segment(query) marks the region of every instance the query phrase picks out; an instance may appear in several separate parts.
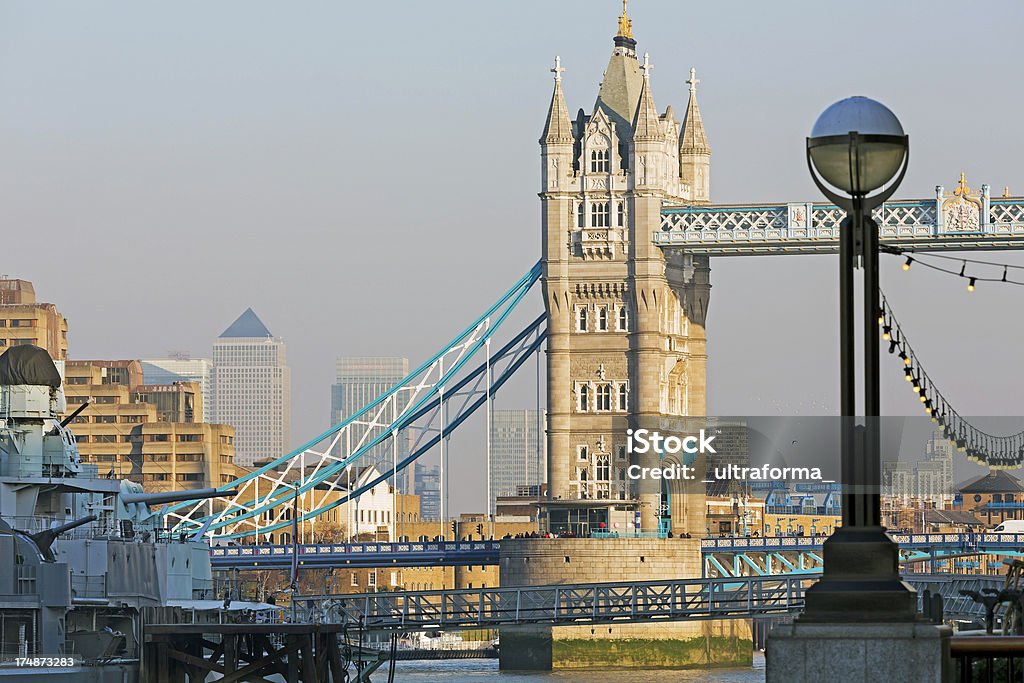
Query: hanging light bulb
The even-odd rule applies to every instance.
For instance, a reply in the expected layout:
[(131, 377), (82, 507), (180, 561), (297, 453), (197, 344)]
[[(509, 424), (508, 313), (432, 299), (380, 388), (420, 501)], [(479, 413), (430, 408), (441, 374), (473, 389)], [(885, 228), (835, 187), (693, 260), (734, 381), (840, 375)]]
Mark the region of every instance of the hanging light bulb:
[(905, 380), (910, 383), (913, 379), (913, 373), (912, 368), (908, 367), (906, 368), (905, 369)]
[(969, 279), (969, 283), (967, 287), (967, 291), (971, 292), (975, 291), (976, 287), (976, 278), (974, 277), (970, 277)]
[(888, 349), (889, 354), (894, 354), (897, 347), (897, 343), (896, 340), (891, 340), (890, 342), (889, 351)]
[(883, 332), (882, 336), (883, 340), (887, 341), (891, 341), (891, 335), (892, 329), (890, 325), (884, 325), (883, 328)]
[(911, 266), (913, 262), (913, 258), (910, 256), (908, 256), (905, 263), (903, 265), (903, 270), (905, 271), (909, 271)]
[(919, 398), (922, 403), (926, 403), (928, 400), (926, 395), (922, 392), (919, 397)]
[(884, 309), (880, 309), (879, 312), (878, 319), (878, 323), (880, 326), (885, 324), (885, 313)]
[(921, 386), (918, 378), (914, 377), (912, 381), (912, 388), (915, 393), (919, 393), (921, 390)]

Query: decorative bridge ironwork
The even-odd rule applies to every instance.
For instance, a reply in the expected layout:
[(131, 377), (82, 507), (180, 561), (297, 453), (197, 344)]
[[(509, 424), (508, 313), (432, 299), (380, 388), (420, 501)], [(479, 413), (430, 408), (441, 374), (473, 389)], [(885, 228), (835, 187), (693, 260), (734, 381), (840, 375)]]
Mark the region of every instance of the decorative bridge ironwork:
[[(701, 540), (703, 572), (706, 576), (721, 577), (738, 577), (746, 575), (767, 576), (820, 572), (823, 567), (823, 559), (820, 553), (825, 536), (806, 537), (737, 537)], [(931, 561), (940, 562), (976, 555), (1024, 556), (1024, 534), (955, 533), (951, 534), (889, 534), (900, 547), (900, 562), (906, 564)]]
[[(444, 542), (371, 543), (357, 544), (298, 544), (299, 564), (304, 567), (335, 567), (358, 568), (393, 566), (409, 567), (417, 566), (489, 565), (498, 564), (499, 541)], [(211, 563), (214, 569), (283, 569), (291, 566), (293, 550), (292, 545), (229, 545), (211, 547)]]
[[(494, 540), (453, 542), (448, 541), (344, 544), (297, 544), (300, 566), (308, 568), (325, 567), (344, 567), (359, 568), (380, 567), (495, 565), (500, 559), (500, 541)], [(759, 575), (820, 571), (821, 559), (818, 553), (826, 536), (799, 537), (736, 537), (700, 540), (706, 574), (740, 575), (739, 566), (744, 566)], [(913, 562), (973, 554), (1024, 555), (1024, 534), (963, 534), (890, 534), (900, 547), (905, 562)], [(220, 545), (211, 547), (211, 562), (215, 569), (273, 570), (291, 567), (293, 547), (289, 545)], [(727, 570), (713, 557), (717, 555), (734, 555), (733, 569)]]
[[(838, 229), (845, 212), (833, 204), (807, 203), (723, 205), (663, 205), (661, 212), (661, 231), (654, 235), (654, 243), (662, 248), (692, 254), (715, 255), (750, 255), (791, 253), (836, 253), (838, 249)], [(1024, 197), (991, 197), (988, 184), (977, 193), (969, 189), (962, 174), (960, 183), (950, 194), (937, 185), (935, 197), (928, 199), (890, 201), (875, 210), (873, 216), (879, 225), (881, 244), (925, 251), (1024, 248)]]
[[(358, 626), (370, 630), (445, 630), (536, 623), (556, 625), (746, 618), (794, 613), (803, 609), (805, 591), (817, 578), (812, 575), (792, 575), (781, 577), (745, 577), (725, 579), (696, 579), (432, 591), (306, 596), (295, 598), (298, 619), (309, 622)], [(995, 586), (991, 577), (916, 574), (904, 576), (920, 593), (926, 588), (938, 589), (945, 595), (964, 587)], [(948, 612), (974, 615), (978, 608), (965, 603)]]

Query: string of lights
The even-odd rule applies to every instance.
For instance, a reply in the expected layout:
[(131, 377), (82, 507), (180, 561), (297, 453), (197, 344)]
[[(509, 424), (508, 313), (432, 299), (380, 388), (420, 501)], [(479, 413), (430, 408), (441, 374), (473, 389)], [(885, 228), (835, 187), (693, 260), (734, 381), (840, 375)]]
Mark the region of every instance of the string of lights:
[[(913, 265), (918, 264), (923, 267), (959, 277), (968, 281), (967, 287), (968, 291), (974, 292), (979, 282), (993, 282), (1013, 285), (1024, 286), (1024, 280), (1013, 279), (1009, 277), (1011, 271), (1024, 271), (1024, 265), (1019, 265), (972, 259), (968, 259), (933, 253), (924, 254), (909, 249), (882, 245), (879, 251), (899, 256), (905, 256), (903, 271), (909, 271)], [(948, 268), (931, 261), (932, 259), (955, 262), (960, 263), (960, 269)], [(990, 276), (983, 273), (992, 269), (1002, 269), (1001, 276)], [(973, 267), (968, 273), (968, 265)]]
[(889, 344), (888, 350), (890, 354), (896, 354), (903, 361), (904, 377), (916, 394), (933, 423), (938, 424), (945, 438), (955, 443), (957, 450), (965, 454), (968, 459), (995, 469), (1010, 469), (1020, 466), (1024, 460), (1024, 431), (1006, 436), (997, 436), (981, 431), (966, 421), (951, 405), (935, 384), (923, 367), (917, 355), (911, 347), (884, 294), (880, 292), (881, 304), (878, 320), (883, 340)]

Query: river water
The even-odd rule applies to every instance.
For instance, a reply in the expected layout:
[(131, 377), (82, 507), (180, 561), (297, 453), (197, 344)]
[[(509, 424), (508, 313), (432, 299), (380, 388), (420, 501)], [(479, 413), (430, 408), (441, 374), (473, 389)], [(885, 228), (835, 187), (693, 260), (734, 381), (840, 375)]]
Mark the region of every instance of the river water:
[[(765, 675), (763, 655), (755, 654), (754, 668), (699, 670), (636, 670), (638, 669), (523, 673), (498, 672), (498, 659), (423, 661), (401, 661), (396, 663), (395, 682), (430, 683), (599, 683), (603, 682), (626, 683), (764, 683)], [(378, 670), (373, 676), (373, 682), (388, 680), (386, 666)]]

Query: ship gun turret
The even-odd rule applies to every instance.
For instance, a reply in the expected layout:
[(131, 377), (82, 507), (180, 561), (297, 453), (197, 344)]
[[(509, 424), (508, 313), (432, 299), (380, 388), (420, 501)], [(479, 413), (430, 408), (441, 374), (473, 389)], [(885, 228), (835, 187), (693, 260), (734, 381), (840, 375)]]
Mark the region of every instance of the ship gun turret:
[(158, 492), (122, 492), (119, 497), (124, 504), (146, 504), (151, 505), (211, 498), (234, 495), (236, 491), (221, 491), (215, 488)]
[(237, 492), (233, 490), (225, 491), (211, 488), (157, 492), (145, 492), (140, 484), (123, 479), (118, 496), (119, 509), (117, 515), (121, 522), (123, 536), (129, 537), (133, 536), (138, 527), (146, 526), (151, 527), (158, 526), (162, 516), (162, 510), (151, 510), (149, 506), (185, 501), (207, 499), (233, 495)]
[(88, 515), (88, 516), (65, 523), (36, 533), (26, 534), (36, 545), (44, 559), (49, 562), (55, 562), (55, 557), (52, 551), (52, 545), (58, 536), (66, 532), (91, 522), (96, 521), (97, 515)]

